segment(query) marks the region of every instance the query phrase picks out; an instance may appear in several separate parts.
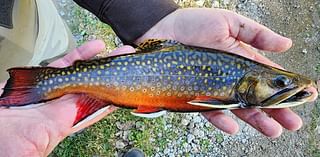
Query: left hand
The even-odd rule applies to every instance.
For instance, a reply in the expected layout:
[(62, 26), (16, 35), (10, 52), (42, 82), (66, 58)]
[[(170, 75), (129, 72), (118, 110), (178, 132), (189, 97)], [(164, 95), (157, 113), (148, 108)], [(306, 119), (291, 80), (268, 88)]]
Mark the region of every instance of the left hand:
[[(96, 122), (116, 109), (115, 107), (111, 106), (103, 113), (94, 119), (76, 128), (71, 128), (77, 112), (77, 109), (75, 104), (78, 98), (78, 95), (66, 95), (61, 98), (51, 101), (40, 107), (28, 109), (0, 109), (0, 127), (1, 125), (0, 134), (0, 156), (47, 156), (59, 142), (69, 135), (82, 129)], [(103, 50), (105, 46), (103, 42), (98, 40), (89, 42), (75, 49), (64, 57), (50, 64), (49, 66), (58, 67), (65, 67), (71, 65), (76, 60), (88, 59), (94, 56)], [(115, 54), (119, 51), (128, 53), (134, 49), (125, 46), (114, 51)], [(1, 83), (0, 88), (2, 89), (5, 83)], [(3, 92), (0, 89), (0, 94)]]

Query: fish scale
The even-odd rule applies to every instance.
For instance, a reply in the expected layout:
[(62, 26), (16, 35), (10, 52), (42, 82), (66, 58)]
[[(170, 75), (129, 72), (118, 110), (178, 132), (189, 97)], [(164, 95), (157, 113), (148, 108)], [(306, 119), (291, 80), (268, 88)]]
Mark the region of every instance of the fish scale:
[[(133, 108), (135, 113), (151, 113), (163, 110), (182, 112), (195, 112), (213, 110), (217, 109), (263, 107), (275, 105), (289, 97), (303, 91), (307, 87), (312, 86), (311, 80), (303, 76), (265, 65), (237, 55), (218, 50), (185, 45), (172, 40), (149, 40), (137, 47), (136, 53), (84, 61), (77, 61), (71, 66), (64, 68), (36, 67), (9, 69), (10, 77), (0, 98), (0, 106), (8, 107), (29, 105), (35, 103), (49, 101), (60, 97), (66, 94), (84, 94), (87, 98), (78, 100), (79, 112), (75, 120), (75, 124), (109, 104), (113, 104), (120, 107)], [(294, 97), (298, 98), (306, 94), (301, 93)], [(301, 98), (302, 102), (308, 100)]]
[[(130, 89), (131, 92), (137, 91), (153, 95), (159, 95), (164, 94), (176, 96), (195, 96), (200, 94), (204, 94), (208, 96), (215, 95), (221, 95), (221, 92), (225, 92), (224, 94), (229, 95), (233, 86), (243, 75), (245, 69), (236, 67), (240, 65), (243, 67), (246, 62), (242, 60), (232, 60), (231, 57), (217, 53), (209, 53), (206, 51), (200, 51), (196, 49), (184, 49), (177, 46), (176, 50), (168, 52), (157, 52), (139, 55), (129, 55), (112, 59), (108, 61), (104, 60), (93, 60), (89, 65), (86, 61), (85, 65), (80, 63), (73, 67), (66, 68), (54, 73), (54, 77), (50, 77), (40, 82), (40, 84), (46, 84), (46, 86), (42, 85), (42, 88), (48, 90), (43, 92), (51, 92), (52, 89), (63, 88), (77, 84), (92, 86), (98, 86), (109, 83), (115, 86), (120, 86), (119, 90), (124, 89)], [(256, 64), (246, 64), (246, 67), (254, 66)], [(185, 80), (191, 80), (192, 84), (188, 84)], [(153, 66), (157, 62), (157, 69)], [(167, 85), (164, 91), (163, 84)], [(191, 91), (186, 89), (190, 86)], [(228, 67), (224, 66), (228, 63)]]

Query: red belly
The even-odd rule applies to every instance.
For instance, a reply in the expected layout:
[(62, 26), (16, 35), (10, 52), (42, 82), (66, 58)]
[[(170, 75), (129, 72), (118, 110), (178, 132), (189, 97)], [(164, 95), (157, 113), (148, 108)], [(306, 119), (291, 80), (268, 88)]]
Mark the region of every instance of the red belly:
[(181, 97), (175, 96), (169, 96), (165, 94), (161, 94), (157, 95), (156, 93), (145, 93), (141, 91), (135, 91), (133, 92), (128, 89), (120, 89), (113, 87), (106, 88), (105, 86), (77, 86), (73, 87), (68, 85), (67, 87), (60, 89), (55, 90), (47, 94), (46, 99), (50, 99), (54, 98), (59, 97), (65, 94), (84, 93), (88, 94), (91, 96), (98, 98), (107, 102), (110, 102), (119, 107), (132, 108), (144, 107), (151, 108), (182, 112), (196, 112), (212, 110), (212, 108), (203, 107), (191, 105), (186, 103), (197, 98), (194, 96), (179, 96)]

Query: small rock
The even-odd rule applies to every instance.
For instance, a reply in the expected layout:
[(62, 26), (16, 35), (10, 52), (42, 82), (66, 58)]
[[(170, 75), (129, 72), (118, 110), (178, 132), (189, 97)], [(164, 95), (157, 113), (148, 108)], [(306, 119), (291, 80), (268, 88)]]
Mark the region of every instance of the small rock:
[(201, 121), (202, 122), (198, 123), (198, 127), (201, 128), (203, 128), (205, 124), (205, 122)]
[(123, 124), (122, 125), (122, 130), (128, 130), (132, 128), (133, 127), (133, 123), (134, 122), (131, 121), (127, 122)]
[(124, 129), (123, 128), (123, 125), (119, 122), (116, 122), (116, 127), (120, 130)]
[(212, 127), (212, 125), (208, 120), (205, 124), (205, 127)]
[(120, 135), (124, 132), (120, 131), (116, 133), (115, 136), (122, 136)]
[(135, 124), (135, 127), (139, 130), (143, 131), (145, 128), (145, 126), (143, 122), (139, 121), (138, 120)]
[(195, 129), (193, 133), (196, 137), (200, 137), (198, 138), (204, 137), (204, 132), (203, 131), (199, 129)]
[(181, 123), (183, 126), (187, 126), (188, 125), (190, 121), (186, 119), (182, 119), (181, 122)]
[(307, 49), (303, 49), (302, 52), (303, 54), (307, 54)]
[(195, 140), (195, 136), (191, 134), (188, 134), (187, 137), (187, 142), (190, 143), (191, 143), (194, 138)]
[(116, 141), (116, 148), (121, 149), (125, 147), (127, 145), (122, 141)]
[(167, 148), (164, 150), (164, 154), (168, 154), (170, 151), (171, 150)]
[(148, 140), (152, 143), (156, 141), (156, 139), (152, 138), (151, 138)]
[(318, 125), (316, 128), (318, 134), (320, 135), (320, 127)]
[(219, 8), (220, 6), (220, 5), (219, 1), (214, 1), (212, 4), (212, 8)]
[(114, 40), (116, 46), (118, 47), (123, 46), (123, 44), (119, 37), (115, 37)]
[(183, 145), (183, 148), (187, 149), (188, 145), (188, 143), (183, 143), (182, 147)]
[(195, 123), (194, 122), (191, 122), (190, 124), (189, 122), (188, 129), (193, 129), (195, 127)]
[(223, 0), (223, 4), (226, 5), (228, 5), (230, 2), (230, 0)]
[(197, 2), (196, 0), (196, 5), (199, 6), (203, 6), (205, 1), (203, 0), (198, 0)]
[(60, 16), (64, 16), (65, 14), (65, 12), (61, 11), (59, 12)]
[(239, 2), (244, 4), (248, 1), (246, 0), (240, 0), (241, 1)]
[(201, 120), (200, 116), (196, 116), (193, 121), (195, 122), (193, 123), (197, 123), (201, 122)]
[(128, 140), (128, 136), (130, 132), (131, 131), (123, 131), (123, 138), (122, 136), (123, 140), (127, 141)]

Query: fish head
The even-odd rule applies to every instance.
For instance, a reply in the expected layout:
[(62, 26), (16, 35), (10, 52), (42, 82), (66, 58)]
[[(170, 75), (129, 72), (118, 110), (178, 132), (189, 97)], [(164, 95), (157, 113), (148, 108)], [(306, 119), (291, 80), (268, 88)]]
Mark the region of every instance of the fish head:
[(314, 99), (314, 96), (317, 95), (317, 92), (314, 93), (307, 89), (311, 87), (315, 87), (315, 82), (307, 77), (294, 73), (271, 67), (266, 68), (258, 68), (254, 70), (247, 73), (240, 81), (236, 89), (236, 94), (239, 100), (239, 101), (243, 103), (244, 107), (272, 108), (283, 108), (295, 106), (299, 105)]

